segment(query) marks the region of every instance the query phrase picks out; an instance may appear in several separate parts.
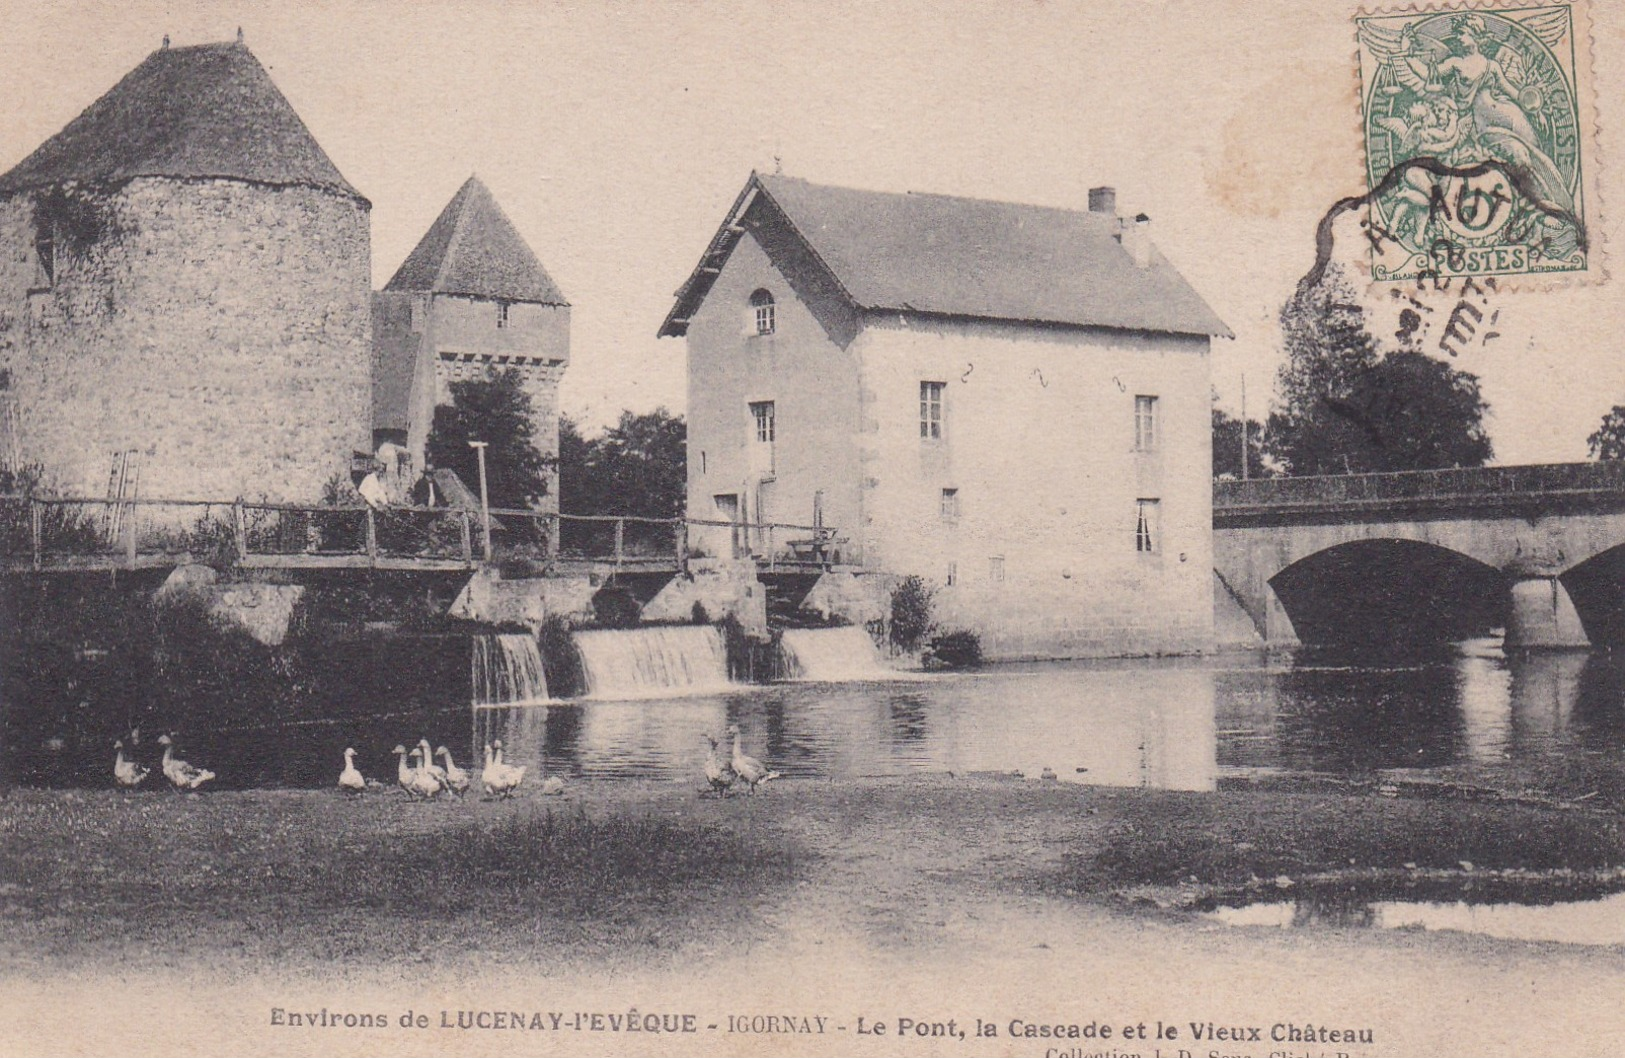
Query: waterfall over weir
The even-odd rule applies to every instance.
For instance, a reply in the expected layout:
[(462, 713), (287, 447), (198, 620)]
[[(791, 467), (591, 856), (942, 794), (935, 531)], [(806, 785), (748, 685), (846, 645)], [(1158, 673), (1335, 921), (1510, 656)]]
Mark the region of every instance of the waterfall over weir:
[(785, 679), (820, 681), (892, 680), (899, 674), (883, 665), (871, 637), (861, 626), (819, 629), (786, 629), (781, 633), (780, 648)]
[(473, 641), (472, 662), (472, 701), (474, 706), (542, 704), (550, 701), (546, 677), (536, 638), (528, 634), (501, 634), (474, 637)]
[(729, 686), (725, 643), (719, 629), (708, 625), (655, 626), (618, 630), (595, 630), (575, 632), (574, 641), (581, 658), (588, 696), (612, 699), (658, 697), (671, 694), (703, 693), (724, 690)]

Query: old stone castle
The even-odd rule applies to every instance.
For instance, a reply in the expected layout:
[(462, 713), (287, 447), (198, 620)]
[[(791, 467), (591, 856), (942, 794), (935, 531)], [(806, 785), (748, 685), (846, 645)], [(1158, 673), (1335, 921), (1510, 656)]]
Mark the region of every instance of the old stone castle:
[(156, 50), (79, 116), (0, 179), (0, 460), (0, 469), (42, 468), (45, 487), (60, 495), (234, 498), (315, 503), (333, 479), (348, 479), (356, 455), (372, 452), (376, 435), (406, 443), (419, 465), (435, 399), (445, 399), (445, 380), (489, 367), (519, 366), (534, 400), (544, 449), (556, 450), (556, 386), (568, 356), (568, 304), (482, 184), (471, 179), (377, 299), (370, 289), (370, 202), (343, 178), (240, 37), (236, 42)]

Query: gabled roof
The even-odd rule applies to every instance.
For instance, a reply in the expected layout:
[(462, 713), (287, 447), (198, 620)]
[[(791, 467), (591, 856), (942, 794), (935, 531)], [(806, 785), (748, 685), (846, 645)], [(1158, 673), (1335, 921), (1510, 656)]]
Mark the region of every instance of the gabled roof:
[(676, 303), (660, 329), (660, 336), (682, 336), (740, 236), (769, 211), (776, 211), (843, 290), (854, 308), (1066, 325), (1227, 336), (1232, 332), (1154, 247), (1147, 266), (1138, 266), (1119, 240), (1123, 224), (1115, 215), (931, 194), (874, 192), (816, 184), (786, 176), (753, 174), (693, 274), (677, 292)]
[(330, 190), (367, 201), (343, 178), (253, 54), (240, 41), (156, 50), (69, 124), (0, 178), (0, 194), (70, 182), (120, 181), (143, 176), (234, 179), (279, 186), (302, 185)]
[(568, 302), (484, 184), (475, 176), (469, 177), (386, 285), (385, 290), (453, 294), (485, 298), (568, 306)]

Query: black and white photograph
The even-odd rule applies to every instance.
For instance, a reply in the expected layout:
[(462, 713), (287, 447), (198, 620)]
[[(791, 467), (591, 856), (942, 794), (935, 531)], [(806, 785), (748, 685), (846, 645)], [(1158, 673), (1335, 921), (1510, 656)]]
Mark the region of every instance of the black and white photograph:
[(860, 0), (0, 1), (0, 706), (0, 1052), (10, 1055), (896, 1056), (903, 1058), (1387, 1058), (1625, 1054), (1625, 303), (1618, 277), (1625, 196), (1625, 1)]

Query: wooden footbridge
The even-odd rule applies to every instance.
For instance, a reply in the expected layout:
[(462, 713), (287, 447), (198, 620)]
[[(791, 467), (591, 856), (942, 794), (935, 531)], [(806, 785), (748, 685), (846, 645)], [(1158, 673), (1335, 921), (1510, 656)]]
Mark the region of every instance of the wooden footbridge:
[(846, 541), (833, 528), (790, 524), (556, 514), (514, 509), (491, 509), (488, 523), (480, 511), (461, 507), (310, 506), (239, 500), (98, 499), (0, 495), (0, 573), (38, 573), (154, 569), (196, 563), (247, 568), (298, 570), (370, 569), (416, 571), (471, 571), (486, 565), (517, 564), (548, 572), (673, 573), (687, 570), (692, 559), (707, 556), (753, 560), (766, 572), (815, 572), (840, 566)]

